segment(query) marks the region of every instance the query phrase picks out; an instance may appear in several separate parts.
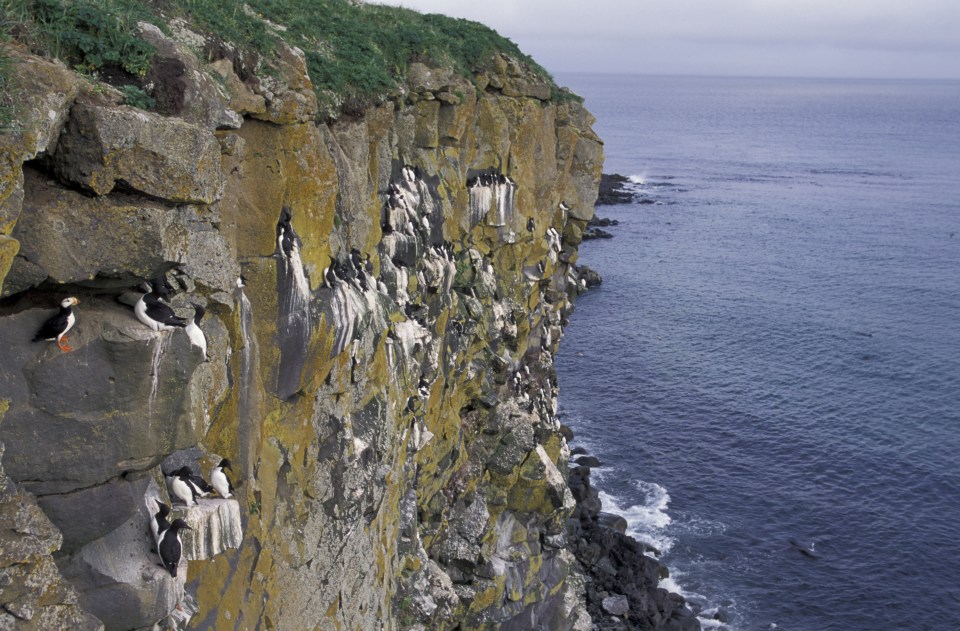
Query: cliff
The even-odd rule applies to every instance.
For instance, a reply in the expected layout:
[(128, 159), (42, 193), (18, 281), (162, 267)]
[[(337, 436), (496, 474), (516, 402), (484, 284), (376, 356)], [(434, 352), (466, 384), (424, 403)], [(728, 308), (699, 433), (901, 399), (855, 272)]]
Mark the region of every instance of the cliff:
[[(123, 105), (111, 88), (15, 48), (9, 51), (22, 81), (18, 128), (5, 134), (4, 241), (6, 248), (1, 335), (6, 350), (1, 395), (10, 404), (0, 429), (6, 469), (64, 533), (56, 564), (79, 592), (79, 603), (111, 628), (145, 628), (178, 609), (194, 609), (193, 628), (370, 628), (414, 625), (475, 627), (548, 615), (575, 625), (580, 609), (566, 580), (572, 560), (559, 541), (573, 502), (563, 476), (565, 449), (553, 412), (556, 383), (549, 363), (570, 305), (569, 265), (592, 204), (603, 153), (580, 104), (549, 102), (550, 88), (505, 59), (475, 85), (451, 71), (413, 64), (403, 94), (349, 119), (317, 124), (316, 98), (300, 51), (280, 49), (270, 85), (240, 81), (229, 62), (200, 63), (184, 44), (148, 27), (143, 34), (157, 46), (153, 66), (178, 63), (193, 70), (176, 111), (161, 115)], [(232, 459), (243, 532), (241, 544), (190, 560), (186, 586), (166, 576), (151, 557), (146, 533), (151, 493), (167, 500), (161, 474), (186, 461), (207, 468), (226, 455)], [(116, 296), (165, 272), (178, 291), (173, 306), (190, 317), (189, 301), (205, 304), (209, 362), (179, 332), (153, 333)], [(62, 295), (80, 298), (70, 354), (29, 339)], [(288, 250), (277, 235), (288, 230), (295, 235)]]
[[(47, 628), (49, 616), (72, 616), (71, 628), (142, 629), (155, 628), (241, 629), (590, 629), (582, 582), (564, 530), (575, 504), (566, 480), (568, 449), (555, 414), (557, 385), (551, 362), (580, 284), (573, 267), (586, 222), (593, 216), (603, 146), (591, 129), (592, 118), (577, 99), (561, 98), (547, 77), (503, 51), (473, 75), (415, 61), (382, 98), (339, 102), (312, 82), (312, 54), (282, 42), (254, 61), (181, 22), (169, 30), (141, 22), (134, 32), (150, 51), (142, 92), (153, 99), (153, 110), (140, 109), (102, 73), (86, 76), (10, 42), (3, 49), (17, 91), (11, 121), (0, 136), (0, 349), (1, 441), (8, 491), (26, 500), (0, 504), (0, 520), (24, 521), (4, 507), (21, 505), (42, 524), (42, 543), (22, 543), (37, 528), (11, 528), (25, 551), (3, 565), (3, 628)], [(147, 527), (158, 501), (172, 503), (164, 475), (186, 464), (207, 474), (223, 458), (231, 459), (234, 496), (174, 509), (193, 529), (184, 532), (184, 559), (176, 579), (159, 565)], [(185, 319), (204, 306), (205, 356), (180, 329), (155, 333), (136, 319), (131, 305), (164, 274), (173, 288), (171, 306)], [(79, 298), (69, 352), (31, 338), (66, 295)], [(16, 579), (40, 566), (46, 582)], [(14, 584), (28, 606), (10, 605)]]

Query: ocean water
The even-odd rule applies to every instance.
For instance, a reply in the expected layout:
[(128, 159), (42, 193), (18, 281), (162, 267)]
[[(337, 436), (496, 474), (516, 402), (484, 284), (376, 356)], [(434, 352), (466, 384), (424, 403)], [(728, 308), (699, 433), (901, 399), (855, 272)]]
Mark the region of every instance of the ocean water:
[(633, 535), (658, 547), (673, 576), (666, 583), (702, 608), (705, 629), (805, 631), (960, 630), (960, 82), (940, 82), (682, 78), (570, 75), (559, 79), (584, 96), (606, 146), (606, 171), (633, 176), (635, 188), (654, 203), (598, 208), (598, 215), (620, 220), (612, 240), (586, 242), (580, 260), (602, 273), (603, 286), (581, 297), (557, 358), (563, 420), (605, 465), (594, 472), (606, 509), (626, 515)]

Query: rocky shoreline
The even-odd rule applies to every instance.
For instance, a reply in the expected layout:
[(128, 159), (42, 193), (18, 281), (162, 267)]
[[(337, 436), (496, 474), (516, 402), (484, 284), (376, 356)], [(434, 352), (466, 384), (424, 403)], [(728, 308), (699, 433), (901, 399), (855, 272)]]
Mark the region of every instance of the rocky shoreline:
[[(597, 207), (635, 203), (646, 203), (645, 198), (641, 198), (637, 193), (627, 189), (626, 185), (630, 182), (628, 177), (618, 174), (608, 174), (604, 173), (601, 177)], [(583, 240), (602, 239), (613, 238), (614, 234), (602, 229), (619, 225), (619, 221), (614, 219), (600, 217), (595, 215), (588, 223), (583, 235)]]
[[(571, 449), (568, 483), (576, 503), (576, 508), (567, 522), (566, 530), (570, 549), (574, 554), (586, 579), (585, 594), (587, 609), (592, 619), (594, 631), (629, 631), (638, 630), (671, 631), (698, 631), (702, 628), (695, 613), (680, 595), (659, 587), (660, 581), (669, 576), (669, 569), (647, 553), (655, 551), (626, 534), (627, 522), (623, 517), (604, 512), (598, 490), (590, 482), (591, 468), (602, 464), (596, 457), (588, 455), (581, 446)], [(569, 443), (573, 438), (573, 430), (562, 426)]]
[[(585, 589), (586, 605), (596, 631), (629, 631), (636, 630), (696, 631), (702, 628), (695, 613), (681, 596), (659, 587), (660, 581), (669, 576), (669, 568), (648, 554), (657, 552), (626, 534), (627, 522), (623, 517), (604, 512), (598, 489), (590, 483), (591, 468), (602, 465), (599, 459), (591, 455), (582, 447), (572, 447), (568, 483), (576, 503), (576, 508), (568, 520), (566, 529), (570, 547), (587, 579)], [(626, 188), (629, 178), (616, 174), (602, 174), (597, 206), (636, 203), (638, 195)], [(583, 234), (583, 239), (613, 238), (613, 234), (602, 229), (619, 225), (618, 220), (593, 216)], [(578, 278), (587, 280), (587, 289), (602, 283), (598, 273), (582, 264), (577, 266)], [(573, 442), (574, 434), (570, 428), (562, 426), (568, 442)]]
[(612, 174), (602, 173), (599, 188), (599, 193), (596, 205), (600, 206), (626, 204), (633, 203), (637, 196), (634, 192), (630, 191), (625, 188), (630, 181), (628, 177), (618, 174)]

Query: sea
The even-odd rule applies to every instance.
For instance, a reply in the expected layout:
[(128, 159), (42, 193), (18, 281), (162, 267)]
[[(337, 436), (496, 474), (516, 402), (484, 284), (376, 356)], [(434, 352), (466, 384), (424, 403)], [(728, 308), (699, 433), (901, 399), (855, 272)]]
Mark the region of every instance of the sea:
[(812, 631), (960, 631), (960, 82), (566, 75), (557, 79), (584, 97), (605, 146), (605, 172), (626, 175), (639, 200), (629, 205), (597, 207), (598, 216), (619, 220), (612, 239), (583, 242), (580, 261), (599, 272), (604, 284), (580, 297), (556, 359), (562, 420), (576, 432), (575, 442), (603, 461), (592, 473), (606, 510), (626, 517), (631, 535), (655, 547), (672, 574), (662, 584), (696, 605), (704, 629)]

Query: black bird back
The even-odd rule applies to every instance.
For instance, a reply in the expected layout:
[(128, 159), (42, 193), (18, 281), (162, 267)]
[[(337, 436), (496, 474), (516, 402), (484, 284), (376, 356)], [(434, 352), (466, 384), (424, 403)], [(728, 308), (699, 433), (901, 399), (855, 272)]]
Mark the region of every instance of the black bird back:
[(56, 314), (50, 317), (41, 327), (34, 337), (32, 341), (44, 341), (56, 338), (66, 328), (68, 319), (72, 311), (72, 306), (64, 307), (61, 306)]
[(144, 302), (146, 306), (146, 312), (147, 316), (154, 320), (166, 325), (184, 327), (188, 324), (189, 320), (177, 316), (171, 307), (161, 302), (160, 298), (154, 291), (144, 296)]

